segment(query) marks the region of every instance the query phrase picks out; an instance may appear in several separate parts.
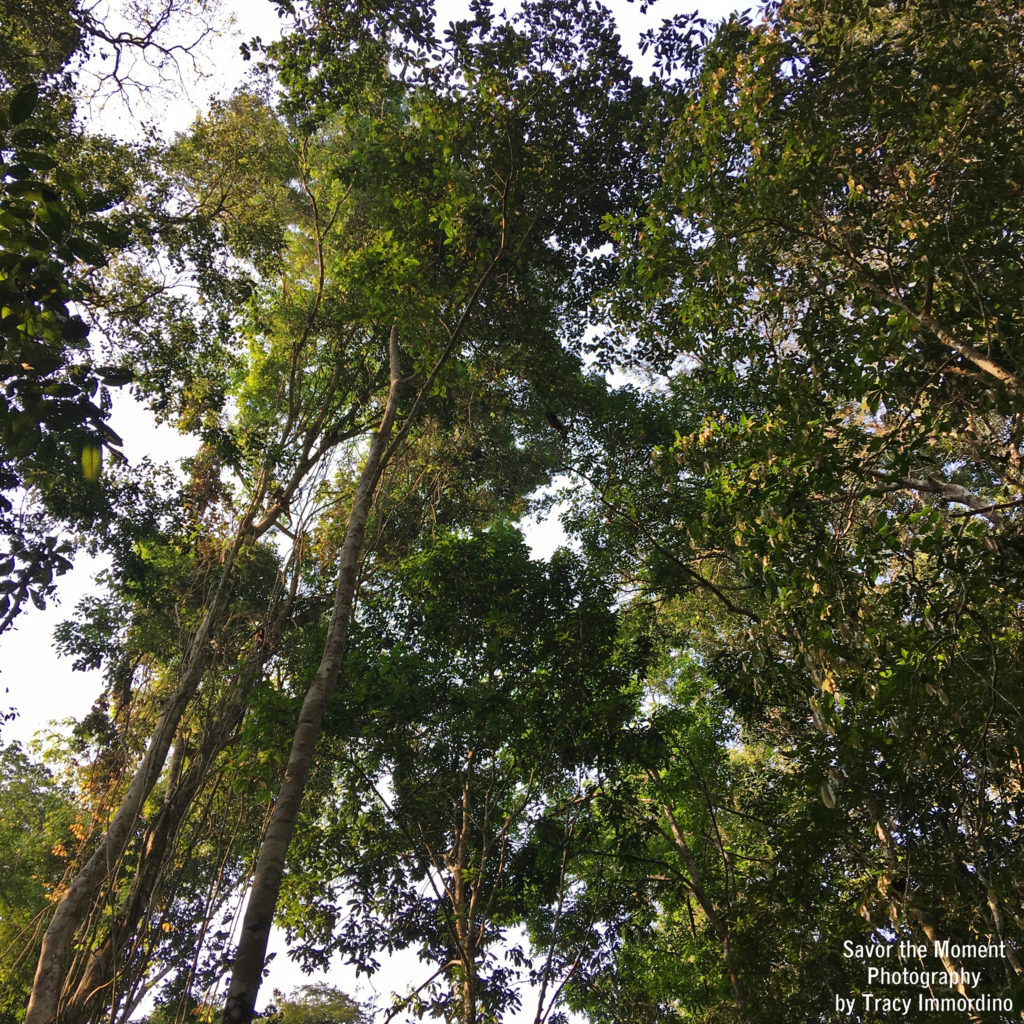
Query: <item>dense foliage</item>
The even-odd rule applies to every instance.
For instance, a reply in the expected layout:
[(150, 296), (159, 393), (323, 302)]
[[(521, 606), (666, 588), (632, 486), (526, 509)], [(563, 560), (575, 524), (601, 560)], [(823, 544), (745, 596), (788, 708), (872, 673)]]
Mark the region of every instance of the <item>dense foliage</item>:
[[(28, 1024), (254, 1019), (273, 924), (308, 971), (344, 961), (372, 974), (393, 951), (418, 953), (423, 973), (373, 1009), (320, 982), (273, 1002), (271, 1020), (341, 1020), (566, 1021), (573, 1012), (599, 1024), (891, 1020), (885, 999), (910, 999), (906, 1020), (1008, 1021), (1024, 1016), (1022, 579), (1024, 18), (1014, 3), (785, 1), (717, 24), (672, 15), (640, 41), (655, 67), (647, 82), (634, 75), (609, 12), (598, 4), (531, 0), (510, 18), (481, 0), (440, 33), (424, 4), (318, 0), (279, 5), (283, 40), (245, 45), (258, 73), (173, 140), (128, 146), (89, 133), (73, 107), (81, 57), (99, 43), (174, 57), (163, 31), (186, 13), (170, 1), (144, 31), (117, 36), (76, 5), (59, 6), (46, 47), (19, 14), (0, 29), (2, 441), (0, 530), (7, 541), (0, 630), (29, 602), (42, 603), (78, 540), (110, 553), (99, 587), (57, 633), (61, 651), (103, 678), (103, 695), (43, 768), (14, 746), (2, 748), (0, 943), (24, 946), (4, 974), (3, 1018)], [(107, 389), (131, 381), (136, 398), (197, 441), (180, 474), (120, 464)], [(517, 523), (557, 500), (572, 547), (533, 559)], [(893, 970), (978, 971), (968, 983), (869, 982), (872, 953)], [(917, 997), (989, 1001), (925, 1010)]]

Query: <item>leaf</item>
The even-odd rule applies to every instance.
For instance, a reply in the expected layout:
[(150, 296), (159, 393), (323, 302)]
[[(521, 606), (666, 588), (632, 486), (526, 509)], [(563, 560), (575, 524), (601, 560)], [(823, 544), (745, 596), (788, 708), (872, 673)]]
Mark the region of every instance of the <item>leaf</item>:
[(51, 170), (58, 166), (58, 161), (48, 154), (39, 152), (21, 154), (20, 161), (26, 166), (35, 170)]
[(110, 248), (119, 248), (127, 244), (130, 235), (126, 228), (116, 228), (107, 222), (102, 220), (93, 219), (86, 222), (84, 226), (99, 243)]
[(25, 179), (15, 182), (9, 182), (6, 187), (8, 194), (34, 202), (44, 202), (59, 201), (59, 195), (49, 184), (32, 179)]
[(54, 147), (57, 142), (57, 137), (51, 133), (37, 128), (22, 128), (11, 134), (11, 141), (14, 146), (20, 149), (46, 147)]
[(97, 372), (104, 384), (111, 386), (122, 386), (127, 384), (135, 379), (135, 372), (129, 367), (113, 367), (106, 366), (97, 368)]
[(106, 265), (108, 261), (105, 251), (98, 245), (90, 240), (79, 237), (75, 237), (69, 240), (68, 245), (74, 255), (85, 262), (98, 267)]
[(102, 449), (100, 445), (88, 444), (83, 447), (81, 461), (84, 479), (89, 483), (94, 483), (98, 481), (100, 476), (102, 463)]
[(35, 83), (28, 83), (20, 88), (13, 97), (8, 108), (8, 114), (9, 122), (12, 126), (20, 124), (27, 120), (35, 109), (38, 97), (38, 89)]

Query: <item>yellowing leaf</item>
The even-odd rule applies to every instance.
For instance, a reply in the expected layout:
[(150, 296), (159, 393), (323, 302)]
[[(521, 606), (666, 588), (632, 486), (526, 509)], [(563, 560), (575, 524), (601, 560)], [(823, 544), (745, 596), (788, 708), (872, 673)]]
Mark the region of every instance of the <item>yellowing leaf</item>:
[(83, 447), (82, 456), (82, 463), (83, 475), (86, 481), (92, 483), (99, 481), (102, 463), (102, 448), (98, 445), (88, 444)]

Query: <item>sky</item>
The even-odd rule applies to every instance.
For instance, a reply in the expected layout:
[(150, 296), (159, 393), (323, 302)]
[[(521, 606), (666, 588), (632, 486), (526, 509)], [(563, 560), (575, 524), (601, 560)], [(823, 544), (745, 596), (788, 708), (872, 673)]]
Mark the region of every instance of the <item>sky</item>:
[[(80, 717), (87, 713), (100, 690), (99, 674), (72, 672), (69, 663), (57, 658), (52, 639), (55, 626), (73, 613), (76, 603), (95, 588), (94, 577), (104, 564), (79, 553), (73, 570), (60, 579), (57, 597), (44, 612), (32, 609), (20, 616), (14, 630), (0, 638), (0, 712), (14, 707), (19, 717), (0, 727), (0, 741), (29, 743), (52, 722)], [(117, 135), (131, 134), (142, 120), (153, 124), (167, 137), (186, 129), (197, 113), (204, 109), (212, 96), (229, 94), (244, 78), (248, 69), (239, 52), (239, 42), (259, 34), (268, 41), (279, 33), (279, 19), (270, 3), (253, 0), (225, 0), (225, 23), (204, 49), (199, 78), (191, 66), (182, 66), (182, 81), (169, 83), (166, 91), (153, 92), (150, 103), (136, 98), (128, 111), (116, 101), (93, 105), (89, 113), (95, 126)], [(125, 441), (123, 451), (130, 464), (148, 455), (158, 461), (176, 461), (194, 450), (192, 442), (169, 427), (158, 427), (149, 414), (126, 396), (117, 397), (110, 425)], [(393, 986), (403, 988), (418, 976), (426, 977), (425, 969), (411, 953), (391, 959), (373, 981), (358, 981), (351, 970), (338, 967), (327, 978), (361, 1000), (386, 995)], [(616, 14), (622, 39), (643, 73), (644, 62), (635, 47), (641, 31), (681, 9), (668, 3), (656, 4), (646, 18), (642, 16), (638, 5), (617, 0), (609, 5)], [(284, 955), (283, 935), (275, 933), (272, 950), (277, 953), (261, 995), (260, 1006), (270, 999), (274, 988), (286, 990), (315, 978), (304, 976)], [(556, 519), (528, 525), (527, 536), (536, 557), (546, 557), (565, 538)], [(459, 0), (439, 0), (437, 21), (442, 26), (464, 15), (469, 5)], [(738, 5), (720, 0), (705, 0), (699, 12), (712, 20), (728, 13)], [(536, 1006), (525, 992), (523, 1014), (516, 1020), (533, 1021)]]

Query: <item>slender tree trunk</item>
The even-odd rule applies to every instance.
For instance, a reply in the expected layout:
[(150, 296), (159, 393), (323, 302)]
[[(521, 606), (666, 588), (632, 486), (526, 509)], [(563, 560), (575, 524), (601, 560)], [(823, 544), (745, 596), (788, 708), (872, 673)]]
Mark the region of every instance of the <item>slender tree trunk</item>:
[(476, 1024), (475, 971), (467, 970), (462, 986), (462, 1014), (460, 1024)]
[(233, 569), (247, 531), (244, 523), (227, 557), (215, 595), (189, 646), (178, 685), (169, 697), (157, 723), (151, 742), (107, 830), (93, 853), (69, 883), (45, 932), (24, 1024), (48, 1024), (56, 1020), (59, 1002), (71, 962), (74, 938), (104, 884), (116, 870), (135, 832), (140, 808), (158, 779), (182, 717), (212, 658), (213, 652), (210, 641), (226, 612), (232, 587)]
[[(999, 899), (988, 880), (984, 880), (987, 903), (990, 911), (990, 915), (998, 937), (1000, 941), (1005, 943), (1006, 959), (1012, 967), (1013, 973), (1019, 976), (1024, 972), (1024, 967), (1012, 940), (1007, 940), (1005, 930), (1005, 919)], [(1011, 980), (1008, 970), (1008, 981)]]
[(240, 692), (236, 694), (215, 725), (201, 740), (199, 756), (181, 776), (146, 831), (142, 845), (142, 857), (121, 912), (114, 917), (104, 938), (90, 955), (74, 993), (61, 1010), (60, 1024), (83, 1024), (90, 1020), (103, 1020), (115, 994), (112, 990), (116, 976), (122, 978), (132, 973), (132, 963), (125, 963), (125, 945), (130, 950), (133, 940), (149, 908), (154, 892), (164, 876), (169, 856), (173, 853), (179, 831), (197, 794), (206, 781), (210, 767), (225, 747), (242, 720), (244, 710)]
[(326, 709), (339, 677), (355, 597), (358, 565), (367, 523), (376, 488), (385, 467), (385, 453), (395, 423), (402, 386), (398, 348), (397, 326), (392, 327), (389, 343), (390, 389), (381, 423), (373, 438), (360, 478), (339, 559), (339, 580), (321, 662), (306, 694), (293, 737), (289, 760), (260, 850), (235, 959), (223, 1017), (225, 1024), (248, 1024), (252, 1019), (287, 853), (292, 838)]
[[(74, 993), (60, 1010), (61, 1024), (84, 1024), (91, 1019), (104, 1020), (115, 996), (112, 987), (117, 977), (123, 979), (146, 967), (146, 962), (130, 962), (133, 939), (146, 914), (158, 885), (162, 883), (169, 858), (173, 856), (179, 833), (196, 797), (207, 781), (211, 767), (229, 743), (243, 720), (247, 698), (261, 677), (268, 654), (263, 643), (255, 643), (249, 652), (239, 678), (230, 689), (216, 719), (208, 724), (199, 738), (196, 756), (185, 769), (181, 742), (172, 757), (167, 790), (163, 804), (147, 828), (141, 846), (140, 860), (127, 897), (109, 925), (106, 935), (89, 956)], [(292, 607), (292, 599), (288, 598), (264, 623), (263, 634), (274, 635), (279, 632)]]
[(455, 861), (451, 868), (452, 880), (451, 896), (453, 911), (455, 936), (462, 967), (460, 1024), (476, 1024), (477, 988), (476, 972), (479, 937), (478, 925), (474, 919), (473, 908), (475, 897), (467, 897), (466, 882), (469, 853), (469, 842), (472, 819), (470, 806), (471, 784), (471, 774), (473, 767), (473, 752), (469, 751), (467, 759), (465, 780), (463, 786), (460, 819), (457, 832)]
[[(865, 802), (870, 814), (875, 818), (875, 830), (880, 842), (886, 863), (894, 878), (901, 874), (896, 848), (890, 829), (884, 821), (880, 806), (874, 800)], [(942, 938), (927, 914), (918, 908), (907, 906), (905, 910), (908, 920), (917, 926), (928, 940), (929, 945), (935, 950)], [(962, 975), (962, 963), (947, 956), (940, 956), (940, 960), (948, 973)], [(959, 994), (966, 997), (970, 996), (970, 992), (962, 982), (958, 982), (954, 987)], [(966, 1012), (971, 1024), (981, 1024), (981, 1019), (973, 1009)]]
[(747, 1000), (739, 976), (734, 968), (731, 944), (731, 933), (727, 921), (720, 916), (704, 888), (698, 865), (671, 808), (667, 803), (663, 803), (661, 808), (667, 819), (675, 845), (689, 873), (691, 891), (705, 914), (721, 945), (725, 966), (737, 1006), (738, 1018), (741, 1024), (747, 1020)]

